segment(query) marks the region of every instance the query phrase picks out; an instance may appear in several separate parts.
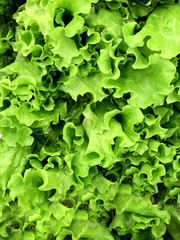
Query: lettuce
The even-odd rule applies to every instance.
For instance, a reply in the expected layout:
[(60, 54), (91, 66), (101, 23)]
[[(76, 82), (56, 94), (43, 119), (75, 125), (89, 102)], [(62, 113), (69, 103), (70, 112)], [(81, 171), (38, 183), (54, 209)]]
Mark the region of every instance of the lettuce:
[(180, 240), (180, 115), (180, 84), (179, 75), (180, 33), (179, 29), (180, 9), (179, 1), (169, 0), (160, 1), (156, 0), (101, 0), (59, 0), (25, 0), (11, 1), (0, 0), (0, 176), (0, 239), (45, 240), (43, 239), (72, 240), (94, 239), (99, 240), (140, 240)]

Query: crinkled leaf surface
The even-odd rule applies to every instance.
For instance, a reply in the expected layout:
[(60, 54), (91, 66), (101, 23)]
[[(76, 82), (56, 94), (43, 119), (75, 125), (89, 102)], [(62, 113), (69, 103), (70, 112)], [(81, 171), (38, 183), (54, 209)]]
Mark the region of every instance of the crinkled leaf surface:
[(0, 181), (0, 239), (49, 240), (172, 240), (180, 240), (180, 101), (180, 82), (179, 78), (180, 66), (180, 32), (179, 28), (180, 16), (180, 1), (112, 0), (17, 0), (0, 0), (0, 7)]

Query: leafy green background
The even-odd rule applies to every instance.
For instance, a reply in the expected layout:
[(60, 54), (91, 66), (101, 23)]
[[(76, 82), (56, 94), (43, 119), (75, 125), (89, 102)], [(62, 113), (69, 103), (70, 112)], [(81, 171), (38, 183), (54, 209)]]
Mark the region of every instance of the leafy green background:
[(24, 1), (0, 0), (0, 176), (0, 239), (45, 240), (43, 239), (72, 240), (180, 240), (180, 234), (180, 82), (179, 78), (180, 64), (179, 56), (180, 52), (180, 8), (179, 1), (137, 0), (130, 1), (124, 0), (30, 0)]

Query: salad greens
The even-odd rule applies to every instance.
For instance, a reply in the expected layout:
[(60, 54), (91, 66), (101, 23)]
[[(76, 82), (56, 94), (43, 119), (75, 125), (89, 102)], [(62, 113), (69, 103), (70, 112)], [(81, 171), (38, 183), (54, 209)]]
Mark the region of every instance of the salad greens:
[(0, 0), (0, 181), (0, 239), (15, 240), (42, 240), (46, 239), (71, 240), (180, 240), (180, 234), (180, 54), (180, 1), (170, 0), (50, 0)]

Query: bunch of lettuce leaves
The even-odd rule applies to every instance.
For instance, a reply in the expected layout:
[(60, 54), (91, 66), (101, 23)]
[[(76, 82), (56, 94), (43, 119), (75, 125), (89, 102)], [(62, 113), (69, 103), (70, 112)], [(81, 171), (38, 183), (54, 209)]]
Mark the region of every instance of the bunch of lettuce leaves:
[(172, 0), (100, 0), (7, 0), (0, 0), (0, 171), (0, 240), (46, 240), (160, 240), (180, 240), (180, 235), (180, 29), (180, 2)]

